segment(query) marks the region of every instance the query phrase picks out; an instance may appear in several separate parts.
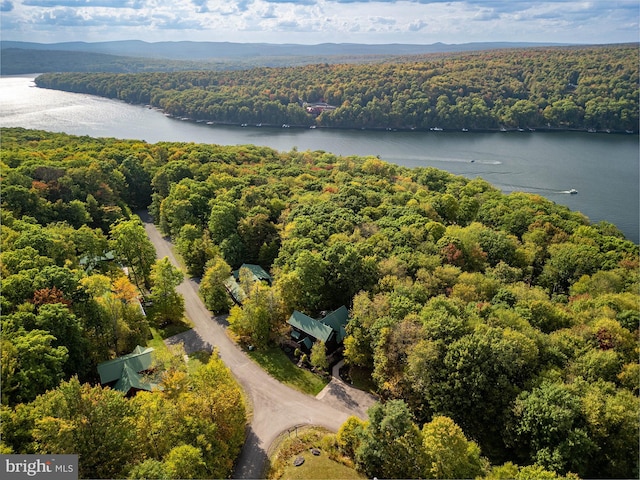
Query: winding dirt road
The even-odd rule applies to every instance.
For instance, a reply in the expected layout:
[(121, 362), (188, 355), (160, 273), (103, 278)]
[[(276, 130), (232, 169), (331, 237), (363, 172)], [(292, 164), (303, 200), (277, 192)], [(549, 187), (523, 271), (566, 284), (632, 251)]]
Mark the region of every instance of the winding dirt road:
[[(361, 403), (372, 403), (361, 398), (355, 402), (351, 396), (345, 402), (333, 395), (319, 395), (322, 400), (304, 394), (282, 384), (266, 373), (243, 352), (226, 334), (224, 322), (212, 316), (198, 296), (198, 283), (191, 279), (187, 279), (176, 289), (184, 297), (186, 314), (193, 324), (200, 343), (217, 347), (221, 358), (230, 369), (245, 391), (253, 406), (253, 416), (247, 430), (247, 438), (232, 477), (242, 479), (254, 479), (263, 478), (268, 462), (267, 450), (280, 433), (299, 425), (318, 425), (336, 432), (341, 424), (351, 415), (362, 417), (367, 405)], [(168, 257), (173, 264), (178, 266), (170, 241), (159, 232), (146, 212), (138, 212), (143, 222), (148, 236), (155, 247), (158, 258)], [(345, 392), (342, 386), (340, 391)]]

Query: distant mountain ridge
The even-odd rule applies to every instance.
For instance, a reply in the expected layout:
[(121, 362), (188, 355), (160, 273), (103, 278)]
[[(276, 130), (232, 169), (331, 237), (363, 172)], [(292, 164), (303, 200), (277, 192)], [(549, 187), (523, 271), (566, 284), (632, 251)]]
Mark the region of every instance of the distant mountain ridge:
[(310, 56), (377, 55), (412, 55), (432, 53), (458, 52), (518, 48), (525, 48), (551, 46), (568, 46), (572, 44), (525, 42), (479, 42), (456, 44), (435, 43), (431, 44), (368, 44), (346, 43), (327, 43), (311, 45), (297, 44), (247, 43), (219, 42), (200, 42), (184, 41), (151, 43), (138, 40), (99, 42), (67, 42), (50, 44), (4, 40), (0, 44), (1, 49), (47, 50), (84, 52), (150, 58), (159, 58), (179, 60), (198, 60), (251, 57)]

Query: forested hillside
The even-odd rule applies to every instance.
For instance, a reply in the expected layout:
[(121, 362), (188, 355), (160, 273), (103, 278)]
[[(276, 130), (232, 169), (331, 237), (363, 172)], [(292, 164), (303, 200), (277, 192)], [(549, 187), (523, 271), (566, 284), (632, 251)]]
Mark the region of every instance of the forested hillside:
[[(133, 424), (148, 434), (133, 450), (131, 436), (106, 453), (105, 465), (84, 472), (92, 476), (132, 475), (137, 479), (179, 470), (178, 458), (195, 458), (187, 464), (209, 468), (202, 476), (221, 476), (238, 450), (237, 426), (244, 420), (235, 407), (241, 404), (215, 359), (183, 389), (173, 383), (159, 397), (143, 394), (126, 401), (112, 392), (78, 382), (95, 383), (95, 363), (137, 342), (145, 321), (119, 314), (114, 325), (106, 300), (118, 294), (116, 281), (128, 284), (116, 268), (101, 265), (94, 274), (79, 262), (82, 256), (98, 257), (117, 244), (119, 224), (138, 231), (131, 210), (147, 206), (161, 229), (171, 236), (190, 273), (202, 277), (202, 296), (214, 312), (229, 308), (220, 282), (243, 263), (259, 263), (274, 276), (273, 286), (247, 285), (248, 301), (228, 319), (240, 340), (260, 347), (279, 342), (293, 308), (312, 315), (347, 304), (351, 315), (344, 353), (347, 363), (369, 373), (385, 404), (374, 409), (369, 427), (353, 422), (338, 435), (339, 448), (367, 475), (439, 477), (461, 472), (477, 475), (514, 476), (520, 466), (532, 475), (544, 469), (562, 475), (572, 472), (586, 478), (632, 478), (638, 476), (638, 324), (639, 248), (609, 223), (590, 224), (587, 218), (537, 195), (518, 193), (505, 195), (481, 179), (468, 180), (433, 168), (407, 169), (374, 158), (340, 157), (324, 152), (277, 152), (265, 147), (119, 141), (15, 129), (2, 129), (2, 318), (3, 448), (31, 452), (90, 447), (70, 443), (61, 424), (82, 430), (83, 406), (104, 400), (110, 408), (130, 412), (118, 417), (127, 427), (110, 426), (123, 433)], [(442, 470), (461, 456), (429, 463), (442, 448), (437, 445), (445, 430), (465, 449), (465, 470)], [(210, 398), (233, 407), (225, 411), (225, 428), (196, 436), (210, 418), (197, 413), (216, 409), (201, 403)], [(191, 419), (175, 431), (169, 420), (175, 407)], [(128, 463), (119, 471), (112, 463), (118, 454)], [(158, 446), (153, 440), (167, 436), (169, 441)], [(224, 387), (213, 391), (214, 378)]]
[[(130, 57), (99, 53), (76, 51), (37, 50), (14, 48), (2, 48), (0, 58), (0, 70), (3, 75), (13, 75), (29, 73), (60, 72), (100, 72), (133, 73), (147, 71), (176, 71), (200, 69), (217, 69), (224, 68), (225, 64), (173, 60)], [(226, 68), (232, 68), (231, 64)]]
[[(637, 45), (608, 46), (489, 51), (441, 56), (403, 57), (384, 63), (360, 65), (335, 65), (323, 64), (286, 68), (260, 68), (231, 72), (203, 72), (155, 73), (128, 75), (104, 74), (46, 74), (35, 80), (38, 86), (99, 95), (157, 107), (172, 115), (203, 121), (241, 124), (288, 125), (352, 128), (445, 129), (560, 128), (635, 131), (638, 125), (638, 86)], [(305, 106), (322, 101), (335, 108), (318, 109), (309, 114)]]
[(25, 49), (21, 48), (2, 48), (0, 56), (0, 72), (4, 75), (13, 75), (29, 73), (64, 72), (99, 72), (122, 73), (191, 71), (198, 70), (244, 70), (255, 67), (282, 67), (286, 66), (315, 64), (319, 62), (334, 63), (379, 63), (386, 59), (394, 57), (393, 55), (337, 55), (289, 56), (260, 56), (242, 57), (236, 56), (193, 60), (162, 58), (137, 57), (82, 51)]
[(296, 58), (319, 58), (323, 62), (325, 58), (354, 57), (368, 57), (410, 55), (518, 48), (524, 48), (563, 45), (549, 42), (536, 43), (528, 42), (477, 42), (454, 44), (439, 43), (429, 44), (403, 44), (399, 43), (389, 44), (330, 43), (315, 44), (230, 42), (180, 41), (148, 42), (137, 40), (90, 42), (41, 43), (1, 40), (0, 49), (15, 48), (25, 50), (52, 51), (66, 51), (107, 54), (121, 56), (163, 59), (202, 61), (226, 59), (288, 58), (296, 64)]

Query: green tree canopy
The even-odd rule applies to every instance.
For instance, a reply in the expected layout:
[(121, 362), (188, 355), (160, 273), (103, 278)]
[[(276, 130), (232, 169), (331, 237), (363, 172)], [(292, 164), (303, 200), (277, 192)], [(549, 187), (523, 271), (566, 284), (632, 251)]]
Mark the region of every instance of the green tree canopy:
[(413, 421), (412, 415), (404, 402), (394, 400), (383, 405), (378, 403), (369, 409), (369, 422), (364, 430), (362, 439), (356, 453), (356, 461), (359, 466), (368, 476), (379, 476), (383, 478), (419, 478), (424, 471), (425, 457), (422, 447), (422, 437), (420, 431)]
[(215, 313), (219, 313), (227, 311), (230, 305), (230, 299), (224, 283), (231, 275), (231, 267), (219, 256), (217, 256), (207, 262), (204, 275), (200, 283), (199, 292), (202, 297), (207, 308)]
[(110, 234), (112, 247), (121, 261), (129, 270), (133, 282), (141, 291), (150, 284), (150, 279), (151, 269), (156, 259), (155, 249), (149, 240), (142, 224), (139, 218), (136, 217), (129, 220), (124, 220), (112, 226)]
[(166, 257), (159, 260), (152, 266), (150, 276), (152, 286), (149, 298), (152, 302), (152, 319), (158, 324), (164, 324), (179, 321), (182, 317), (184, 313), (184, 298), (176, 291), (176, 287), (183, 281), (184, 275), (180, 270), (173, 266), (168, 258)]
[(426, 470), (425, 478), (474, 478), (482, 474), (484, 470), (483, 462), (480, 456), (480, 450), (477, 444), (467, 439), (462, 431), (450, 418), (441, 416), (433, 418), (431, 422), (425, 424), (422, 430), (423, 444), (426, 455)]

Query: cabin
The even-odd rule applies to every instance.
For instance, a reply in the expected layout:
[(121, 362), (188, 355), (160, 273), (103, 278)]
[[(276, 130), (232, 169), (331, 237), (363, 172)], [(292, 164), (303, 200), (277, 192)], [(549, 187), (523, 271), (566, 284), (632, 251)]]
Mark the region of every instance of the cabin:
[(144, 376), (144, 372), (148, 372), (151, 368), (152, 364), (152, 354), (154, 349), (150, 347), (143, 347), (138, 345), (132, 353), (101, 363), (97, 367), (101, 384), (109, 386), (114, 389), (123, 392), (125, 395), (134, 394), (138, 391), (143, 390), (149, 391), (156, 390), (161, 388), (158, 384), (151, 382)]
[(304, 351), (310, 351), (313, 345), (316, 341), (320, 341), (324, 342), (328, 352), (333, 352), (341, 346), (346, 336), (346, 332), (345, 328), (349, 320), (348, 315), (348, 309), (344, 306), (342, 306), (334, 311), (329, 313), (320, 320), (316, 319), (296, 310), (292, 314), (287, 322), (291, 327), (291, 337)]
[(113, 262), (115, 259), (115, 255), (113, 251), (108, 251), (102, 255), (96, 256), (92, 256), (86, 255), (78, 259), (79, 265), (84, 268), (86, 273), (89, 274), (95, 269), (99, 266), (107, 262)]
[(250, 273), (253, 282), (264, 282), (271, 286), (273, 279), (260, 265), (244, 264), (238, 269), (233, 271), (231, 276), (224, 281), (225, 288), (236, 304), (241, 305), (246, 298), (246, 294), (240, 284), (240, 272), (244, 269)]

